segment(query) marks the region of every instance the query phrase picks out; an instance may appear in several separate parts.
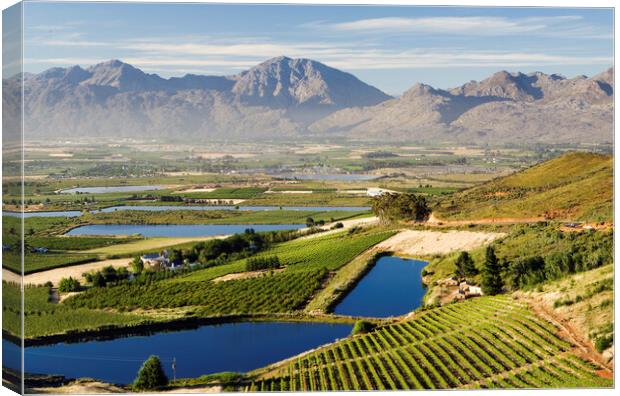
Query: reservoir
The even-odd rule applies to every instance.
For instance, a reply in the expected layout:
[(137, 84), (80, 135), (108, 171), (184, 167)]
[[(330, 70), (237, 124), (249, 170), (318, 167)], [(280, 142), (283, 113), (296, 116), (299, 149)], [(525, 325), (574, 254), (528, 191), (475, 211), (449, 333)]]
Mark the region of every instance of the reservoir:
[(373, 317), (399, 316), (414, 310), (422, 305), (426, 289), (422, 282), (422, 269), (428, 263), (418, 260), (405, 259), (395, 256), (384, 256), (379, 259), (374, 266), (335, 308), (334, 313), (342, 315)]
[[(143, 362), (151, 355), (158, 355), (169, 378), (172, 379), (172, 359), (176, 358), (176, 378), (192, 377), (224, 371), (246, 372), (289, 357), (347, 336), (351, 330), (351, 325), (341, 324), (287, 322), (243, 322), (204, 326), (194, 329), (107, 340), (29, 347), (25, 348), (25, 371), (31, 373), (61, 374), (69, 378), (90, 377), (108, 382), (125, 384), (132, 383)], [(19, 347), (3, 339), (4, 366), (19, 368)]]
[(155, 225), (151, 224), (141, 225), (113, 224), (100, 224), (96, 225), (88, 225), (75, 228), (64, 234), (69, 236), (82, 235), (132, 235), (139, 234), (145, 237), (197, 237), (223, 235), (229, 235), (237, 233), (241, 233), (250, 228), (257, 232), (266, 231), (292, 230), (306, 228), (306, 224), (200, 224), (167, 224)]

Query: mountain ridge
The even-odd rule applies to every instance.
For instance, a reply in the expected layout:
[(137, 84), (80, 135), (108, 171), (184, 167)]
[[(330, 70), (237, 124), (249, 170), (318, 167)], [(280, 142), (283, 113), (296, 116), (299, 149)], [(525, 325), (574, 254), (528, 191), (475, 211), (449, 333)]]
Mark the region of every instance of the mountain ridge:
[[(167, 138), (218, 138), (245, 139), (255, 137), (271, 138), (307, 136), (406, 141), (478, 141), (513, 142), (521, 138), (544, 142), (604, 142), (612, 140), (613, 87), (614, 71), (612, 67), (592, 77), (578, 76), (570, 79), (557, 74), (500, 71), (480, 81), (471, 81), (455, 88), (441, 89), (417, 82), (396, 99), (350, 74), (309, 59), (282, 56), (269, 59), (236, 75), (218, 76), (187, 74), (181, 77), (163, 78), (156, 74), (149, 74), (127, 63), (114, 59), (84, 68), (78, 65), (65, 68), (54, 67), (37, 74), (18, 75), (2, 81), (6, 93), (14, 93), (23, 77), (27, 135), (34, 137), (108, 136)], [(9, 106), (19, 102), (3, 96), (3, 103)]]

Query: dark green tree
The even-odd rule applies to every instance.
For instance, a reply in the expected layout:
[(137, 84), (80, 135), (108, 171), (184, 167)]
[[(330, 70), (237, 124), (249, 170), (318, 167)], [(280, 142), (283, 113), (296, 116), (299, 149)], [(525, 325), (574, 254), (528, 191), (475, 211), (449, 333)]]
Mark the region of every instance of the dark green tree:
[(372, 209), (374, 214), (384, 223), (388, 223), (396, 221), (425, 221), (429, 216), (431, 212), (425, 197), (421, 195), (406, 193), (407, 194), (384, 193), (373, 198), (372, 203)]
[(358, 320), (355, 324), (352, 330), (351, 335), (362, 334), (367, 333), (371, 331), (375, 328), (374, 324), (368, 321), (362, 320)]
[(67, 278), (62, 278), (59, 283), (59, 288), (57, 289), (61, 292), (72, 292), (79, 291), (80, 289), (80, 285), (79, 281), (71, 277)]
[(455, 275), (459, 278), (463, 278), (475, 276), (478, 272), (476, 268), (473, 260), (468, 252), (462, 251), (457, 258), (455, 262)]
[(168, 379), (164, 371), (160, 360), (158, 356), (151, 355), (143, 364), (138, 373), (137, 377), (134, 382), (134, 387), (139, 390), (152, 390), (164, 386), (168, 384)]
[(144, 264), (141, 258), (138, 256), (139, 257), (135, 257), (131, 263), (131, 268), (133, 273), (136, 274), (140, 274), (144, 269)]
[(503, 283), (501, 275), (501, 266), (492, 246), (488, 246), (486, 250), (485, 261), (481, 273), (481, 287), (484, 294), (489, 295), (495, 295), (501, 293), (503, 289)]

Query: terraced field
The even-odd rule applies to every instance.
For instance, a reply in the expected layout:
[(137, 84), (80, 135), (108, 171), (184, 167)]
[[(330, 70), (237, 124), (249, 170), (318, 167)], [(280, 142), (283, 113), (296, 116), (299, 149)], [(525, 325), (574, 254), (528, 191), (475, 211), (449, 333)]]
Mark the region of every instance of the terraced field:
[(611, 387), (613, 382), (597, 374), (598, 367), (572, 353), (572, 345), (555, 335), (557, 331), (553, 325), (536, 317), (523, 305), (506, 296), (481, 298), (420, 312), (411, 319), (378, 328), (367, 334), (351, 337), (309, 353), (254, 372), (254, 381), (246, 386), (247, 391), (381, 390), (414, 389), (480, 388)]

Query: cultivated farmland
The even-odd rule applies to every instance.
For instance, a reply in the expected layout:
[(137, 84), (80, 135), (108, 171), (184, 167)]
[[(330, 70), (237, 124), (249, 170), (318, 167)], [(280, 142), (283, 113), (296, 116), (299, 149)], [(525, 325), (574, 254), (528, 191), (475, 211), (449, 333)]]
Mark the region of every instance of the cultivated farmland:
[(507, 296), (481, 298), (458, 304), (453, 304), (417, 313), (410, 319), (378, 328), (370, 333), (352, 337), (255, 372), (255, 378), (245, 389), (251, 391), (387, 390), (406, 389), (485, 388), (604, 387), (610, 386), (612, 382), (596, 374), (597, 367), (574, 354), (572, 345), (560, 338), (554, 326), (535, 316), (522, 304)]

